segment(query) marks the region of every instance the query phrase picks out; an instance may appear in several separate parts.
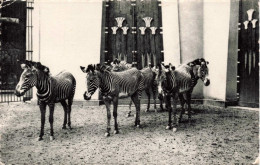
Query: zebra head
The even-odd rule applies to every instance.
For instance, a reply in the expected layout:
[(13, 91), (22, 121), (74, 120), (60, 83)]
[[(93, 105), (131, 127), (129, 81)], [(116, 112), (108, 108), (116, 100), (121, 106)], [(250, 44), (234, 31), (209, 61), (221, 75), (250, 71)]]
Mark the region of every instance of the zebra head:
[[(38, 63), (30, 61), (26, 61), (21, 64), (21, 69), (22, 67), (23, 71), (20, 77), (20, 79), (16, 87), (15, 91), (15, 95), (17, 95), (19, 97), (24, 95), (26, 91), (27, 91), (37, 84), (37, 66), (41, 65), (42, 66), (40, 63)], [(42, 69), (47, 69), (44, 71), (49, 72), (49, 71), (47, 67)]]
[(86, 77), (86, 89), (87, 89), (83, 95), (84, 99), (86, 100), (90, 100), (92, 95), (93, 95), (99, 86), (100, 84), (100, 80), (98, 75), (98, 71), (96, 70), (96, 66), (91, 64), (89, 65), (87, 66), (89, 67), (82, 67), (82, 66), (80, 67), (83, 72), (87, 74)]
[(158, 98), (159, 97), (163, 95), (163, 85), (165, 85), (166, 80), (166, 76), (167, 72), (171, 71), (168, 69), (170, 68), (168, 68), (161, 64), (160, 63), (157, 67), (157, 69), (155, 71), (155, 82), (157, 83), (158, 87), (158, 96), (159, 94)]
[(200, 78), (203, 82), (205, 86), (211, 85), (210, 84), (210, 79), (208, 77), (208, 69), (207, 64), (209, 64), (209, 62), (202, 58), (198, 59), (197, 59), (190, 63), (189, 64), (192, 68), (193, 66), (193, 70), (195, 77)]

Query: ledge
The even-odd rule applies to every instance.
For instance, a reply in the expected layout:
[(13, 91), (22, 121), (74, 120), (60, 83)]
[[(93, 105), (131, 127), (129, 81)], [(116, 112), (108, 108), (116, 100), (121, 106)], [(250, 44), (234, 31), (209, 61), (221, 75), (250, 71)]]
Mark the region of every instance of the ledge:
[[(191, 102), (191, 104), (201, 104), (217, 106), (221, 107), (234, 106), (238, 105), (237, 101), (227, 101), (211, 99), (192, 99)], [(92, 106), (97, 106), (105, 104), (100, 100), (92, 100), (88, 101), (82, 100), (75, 100), (74, 103), (75, 105)], [(126, 98), (128, 99), (120, 99), (118, 103), (120, 105), (129, 105), (130, 99), (131, 98)], [(146, 99), (142, 99), (141, 102), (141, 104), (147, 104), (148, 102), (148, 100)], [(157, 98), (156, 103), (156, 104), (160, 105), (160, 102)], [(150, 102), (151, 106), (153, 103), (153, 99), (151, 99)], [(179, 104), (179, 100), (178, 103), (176, 104)]]

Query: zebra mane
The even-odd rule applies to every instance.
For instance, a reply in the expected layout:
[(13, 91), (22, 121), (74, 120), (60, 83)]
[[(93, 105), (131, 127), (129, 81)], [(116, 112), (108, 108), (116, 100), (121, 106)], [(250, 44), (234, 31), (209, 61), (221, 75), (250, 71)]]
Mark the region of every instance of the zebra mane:
[(26, 61), (22, 62), (31, 68), (34, 67), (39, 70), (46, 74), (48, 76), (50, 76), (50, 71), (48, 67), (43, 65), (39, 62), (37, 62), (25, 60)]
[(200, 58), (196, 59), (191, 62), (187, 63), (187, 65), (192, 66), (197, 65), (201, 65), (203, 62), (204, 64), (209, 63), (203, 58)]
[(86, 72), (92, 71), (93, 73), (95, 69), (95, 65), (91, 64), (89, 64), (86, 70)]

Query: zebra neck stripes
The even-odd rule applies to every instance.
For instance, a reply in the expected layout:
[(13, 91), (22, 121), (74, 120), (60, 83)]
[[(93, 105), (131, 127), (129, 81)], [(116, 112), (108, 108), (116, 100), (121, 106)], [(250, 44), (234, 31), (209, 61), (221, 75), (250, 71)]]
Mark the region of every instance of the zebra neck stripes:
[(48, 75), (40, 74), (41, 73), (37, 74), (38, 78), (37, 85), (36, 84), (37, 91), (37, 95), (39, 100), (48, 100), (51, 94), (52, 94), (51, 83), (51, 77), (46, 76)]
[(100, 73), (103, 75), (100, 75), (100, 84), (99, 89), (100, 87), (101, 92), (103, 95), (107, 95), (111, 92), (112, 88), (112, 77), (109, 72), (104, 72), (106, 73)]

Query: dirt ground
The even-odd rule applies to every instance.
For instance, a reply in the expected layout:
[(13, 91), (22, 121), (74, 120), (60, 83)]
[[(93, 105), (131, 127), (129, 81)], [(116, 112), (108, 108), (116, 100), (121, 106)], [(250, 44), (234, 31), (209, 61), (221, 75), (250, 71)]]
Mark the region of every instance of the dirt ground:
[(4, 164), (94, 164), (205, 164), (226, 164), (243, 163), (245, 164), (252, 163), (258, 155), (259, 125), (259, 115), (258, 111), (247, 110), (234, 108), (222, 108), (210, 106), (196, 105), (191, 106), (197, 111), (192, 117), (192, 125), (187, 124), (187, 115), (184, 115), (184, 122), (180, 126), (177, 132), (173, 132), (165, 129), (167, 124), (168, 116), (167, 112), (162, 112), (156, 113), (154, 112), (144, 113), (145, 106), (142, 104), (141, 121), (141, 128), (134, 128), (134, 117), (125, 118), (128, 108), (120, 105), (118, 117), (120, 133), (116, 135), (112, 134), (107, 139), (104, 135), (106, 128), (106, 110), (104, 106), (94, 107), (84, 107), (81, 105), (74, 105), (72, 111), (72, 130), (62, 130), (63, 112), (61, 105), (56, 106), (54, 114), (54, 126), (55, 140), (50, 142), (49, 137), (48, 110), (45, 127), (45, 135), (43, 141), (37, 141), (40, 127), (40, 113), (39, 109), (36, 105), (29, 103), (11, 103), (9, 104), (0, 104), (0, 161)]

